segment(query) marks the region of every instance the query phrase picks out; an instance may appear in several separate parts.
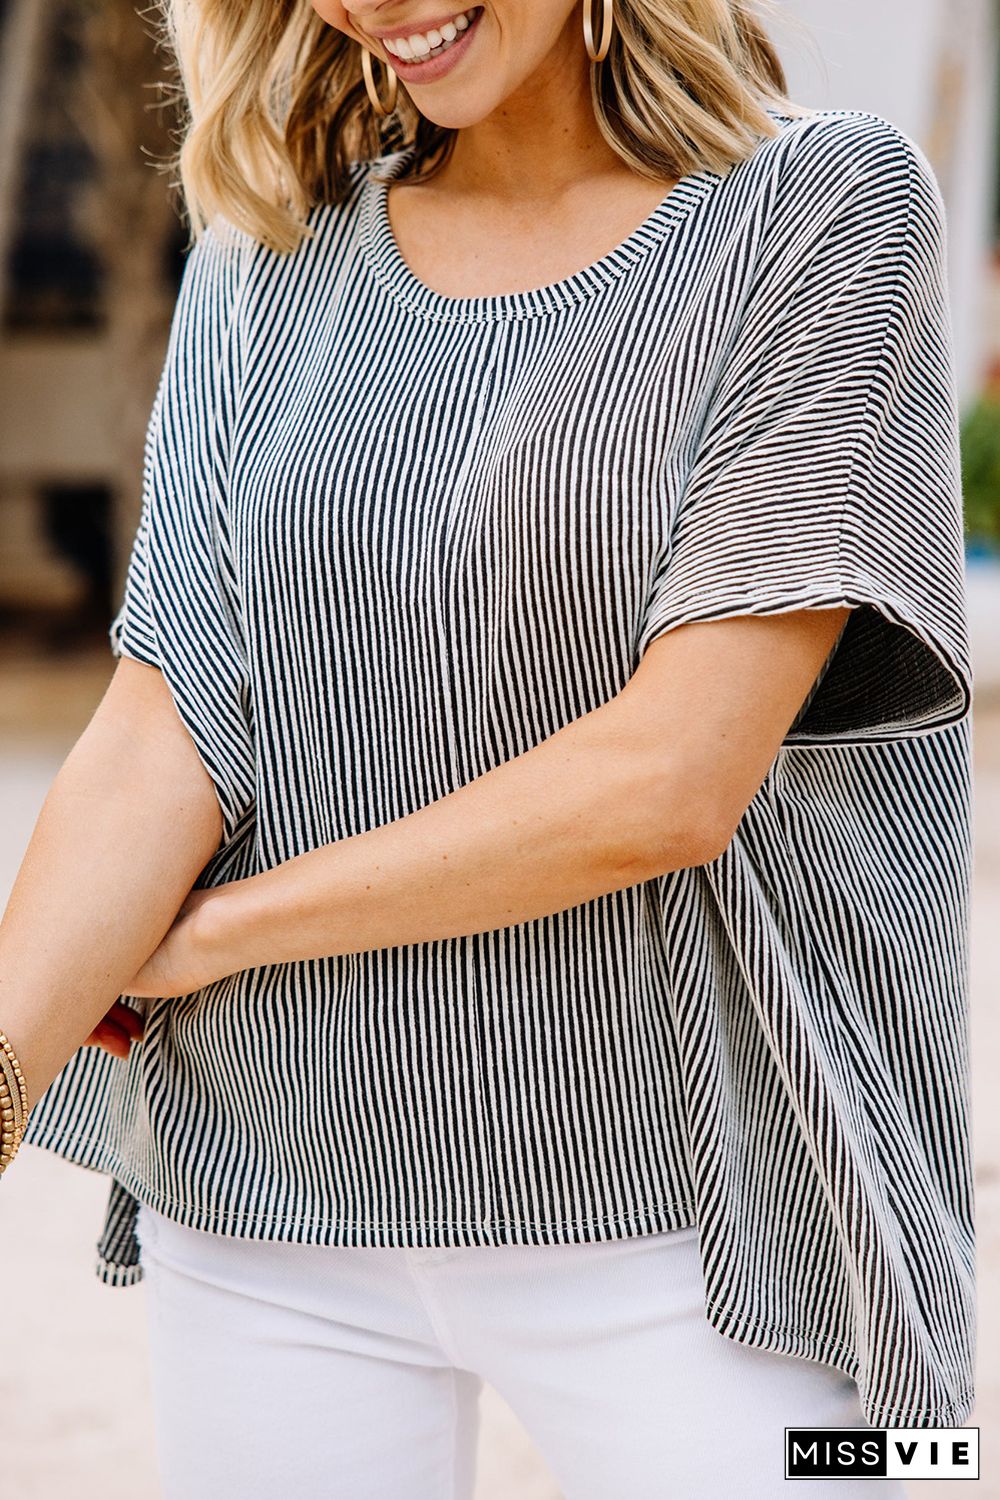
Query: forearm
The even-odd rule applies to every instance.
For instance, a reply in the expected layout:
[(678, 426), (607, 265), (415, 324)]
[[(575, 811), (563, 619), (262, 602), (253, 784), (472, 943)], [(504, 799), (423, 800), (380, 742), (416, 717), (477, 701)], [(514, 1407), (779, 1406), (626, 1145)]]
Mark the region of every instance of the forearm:
[(167, 735), (98, 712), (67, 758), (45, 800), (0, 925), (0, 1024), (21, 1060), (32, 1105), (98, 1023), (163, 936), (198, 875), (219, 844), (220, 819), (217, 801), (204, 773), (192, 772), (192, 753), (177, 734)]
[(624, 701), (616, 699), (570, 724), (539, 745), (432, 804), (388, 825), (302, 854), (268, 871), (213, 892), (203, 912), (205, 941), (214, 946), (217, 972), (437, 939), (483, 931), (535, 919), (709, 857), (715, 830), (691, 798), (692, 768), (683, 762), (685, 738), (678, 733), (675, 753), (643, 753), (635, 721)]

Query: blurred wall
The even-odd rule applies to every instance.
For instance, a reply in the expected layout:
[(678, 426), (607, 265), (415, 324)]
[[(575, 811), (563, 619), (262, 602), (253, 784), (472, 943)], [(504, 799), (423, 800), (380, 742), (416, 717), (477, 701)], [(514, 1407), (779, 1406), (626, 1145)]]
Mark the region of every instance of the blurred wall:
[(948, 207), (951, 292), (960, 397), (967, 406), (982, 387), (988, 360), (987, 271), (996, 236), (996, 178), (998, 21), (996, 0), (783, 0), (773, 29), (787, 69), (791, 96), (814, 107), (865, 109), (891, 120), (923, 147), (936, 172)]

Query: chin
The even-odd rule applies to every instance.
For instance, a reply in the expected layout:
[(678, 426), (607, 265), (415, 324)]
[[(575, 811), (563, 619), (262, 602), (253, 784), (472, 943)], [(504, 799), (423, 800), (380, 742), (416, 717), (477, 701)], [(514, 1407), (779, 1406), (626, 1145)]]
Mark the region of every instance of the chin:
[(462, 129), (478, 124), (494, 112), (500, 100), (490, 98), (484, 102), (485, 90), (479, 92), (474, 103), (456, 99), (432, 98), (433, 90), (429, 85), (426, 90), (413, 89), (411, 97), (420, 114), (433, 124), (446, 129)]
[(462, 130), (479, 123), (485, 116), (478, 112), (474, 114), (437, 110), (432, 113), (422, 109), (421, 114), (432, 124), (444, 129), (453, 130)]

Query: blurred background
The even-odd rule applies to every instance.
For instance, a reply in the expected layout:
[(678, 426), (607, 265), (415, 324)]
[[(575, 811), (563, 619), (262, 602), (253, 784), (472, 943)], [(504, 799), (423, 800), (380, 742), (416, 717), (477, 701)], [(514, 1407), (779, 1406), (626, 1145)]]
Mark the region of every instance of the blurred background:
[[(186, 236), (167, 177), (155, 168), (170, 148), (176, 118), (158, 103), (172, 74), (150, 36), (153, 16), (122, 0), (0, 0), (0, 901), (5, 901), (45, 793), (108, 683), (113, 665), (107, 640), (138, 515), (143, 440), (183, 261)], [(772, 28), (788, 69), (792, 96), (812, 106), (869, 109), (893, 121), (923, 147), (935, 170), (948, 208), (951, 291), (961, 400), (969, 599), (977, 687), (974, 718), (977, 823), (973, 920), (973, 1040), (981, 1310), (977, 1423), (983, 1448), (980, 1496), (1000, 1498), (1000, 1124), (995, 1079), (1000, 951), (1000, 0), (772, 0)], [(111, 1289), (99, 1284), (91, 1267), (107, 1194), (106, 1178), (27, 1146), (5, 1179), (0, 1207), (0, 1283), (9, 1357), (0, 1362), (0, 1408), (5, 1494), (36, 1500), (157, 1500), (141, 1288)], [(501, 1398), (485, 1392), (478, 1500), (561, 1500), (545, 1464)], [(920, 1500), (932, 1500), (945, 1486), (924, 1482)]]

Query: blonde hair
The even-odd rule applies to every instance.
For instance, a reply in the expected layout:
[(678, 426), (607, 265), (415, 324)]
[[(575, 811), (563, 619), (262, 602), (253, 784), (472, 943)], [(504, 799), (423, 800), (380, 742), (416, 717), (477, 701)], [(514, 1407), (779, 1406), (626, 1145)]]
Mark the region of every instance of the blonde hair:
[[(403, 146), (414, 146), (413, 160), (396, 181), (424, 181), (440, 169), (451, 154), (457, 131), (434, 124), (419, 113), (400, 83), (395, 114), (384, 119), (373, 112), (362, 81), (360, 43), (321, 20), (307, 0), (161, 0), (162, 32), (176, 60), (175, 92), (183, 114), (180, 148), (164, 167), (176, 171), (194, 238), (217, 213), (277, 251), (293, 251), (309, 231), (303, 220), (315, 203), (341, 201), (349, 189), (351, 164)], [(751, 153), (760, 138), (778, 133), (767, 106), (794, 117), (811, 112), (789, 100), (783, 66), (757, 11), (772, 0), (615, 0), (613, 38), (606, 61), (591, 69), (592, 101), (600, 130), (611, 147), (642, 176), (668, 181), (704, 169), (722, 172)]]

